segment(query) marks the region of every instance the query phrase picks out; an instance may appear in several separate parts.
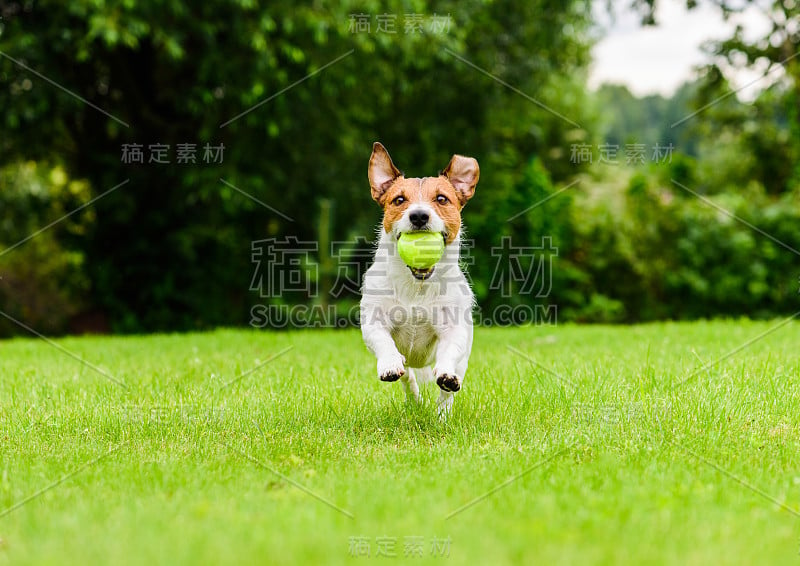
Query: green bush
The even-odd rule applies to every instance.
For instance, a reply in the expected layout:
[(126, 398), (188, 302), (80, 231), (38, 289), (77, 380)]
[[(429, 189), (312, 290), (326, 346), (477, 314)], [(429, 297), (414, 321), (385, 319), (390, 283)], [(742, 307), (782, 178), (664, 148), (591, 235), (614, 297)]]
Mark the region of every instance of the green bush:
[[(64, 218), (68, 212), (76, 209), (89, 200), (88, 183), (68, 179), (61, 167), (50, 168), (30, 162), (4, 168), (0, 173), (0, 308), (5, 314), (42, 333), (57, 334), (67, 331), (72, 318), (86, 308), (89, 290), (82, 253), (66, 247), (69, 240), (82, 234), (94, 218), (90, 207)], [(4, 316), (0, 322), (0, 337), (28, 332)], [(42, 230), (47, 225), (57, 221), (52, 227)]]
[(612, 209), (613, 205), (605, 201), (589, 215), (579, 215), (576, 226), (579, 237), (575, 244), (586, 260), (578, 266), (588, 275), (584, 283), (588, 306), (568, 303), (565, 315), (581, 320), (616, 320), (643, 321), (659, 319), (690, 319), (725, 315), (763, 317), (786, 315), (797, 311), (800, 269), (796, 250), (800, 252), (800, 211), (796, 195), (789, 193), (778, 199), (771, 198), (756, 182), (735, 193), (725, 192), (706, 197), (713, 205), (672, 184), (666, 186), (642, 173), (632, 177), (624, 194), (622, 209)]

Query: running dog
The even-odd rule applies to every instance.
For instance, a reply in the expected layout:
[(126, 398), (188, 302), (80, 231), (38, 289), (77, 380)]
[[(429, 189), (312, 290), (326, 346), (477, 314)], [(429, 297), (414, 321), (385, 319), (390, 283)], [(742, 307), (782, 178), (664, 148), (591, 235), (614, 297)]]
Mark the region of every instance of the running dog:
[[(461, 210), (473, 195), (479, 179), (479, 165), (474, 158), (454, 154), (444, 170), (435, 177), (407, 178), (395, 166), (383, 145), (375, 141), (369, 163), (368, 173), (372, 198), (384, 209), (378, 244), (373, 263), (364, 276), (361, 304), (361, 326), (364, 342), (377, 359), (377, 373), (381, 381), (389, 382), (401, 380), (409, 398), (419, 401), (419, 384), (435, 379), (440, 389), (437, 409), (440, 415), (446, 415), (451, 409), (454, 393), (461, 389), (467, 368), (473, 341), (472, 311), (475, 297), (459, 264), (460, 242), (462, 233)], [(414, 231), (441, 232), (446, 249), (438, 263), (426, 270), (408, 267), (398, 255), (397, 242), (402, 234)]]

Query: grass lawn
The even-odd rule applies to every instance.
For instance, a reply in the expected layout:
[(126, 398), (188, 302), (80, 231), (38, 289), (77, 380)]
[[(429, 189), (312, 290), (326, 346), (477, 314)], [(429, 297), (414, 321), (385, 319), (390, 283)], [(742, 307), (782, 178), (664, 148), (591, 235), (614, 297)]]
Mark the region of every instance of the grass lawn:
[[(423, 406), (406, 405), (400, 383), (382, 384), (357, 331), (301, 331), (278, 333), (224, 330), (204, 334), (60, 339), (53, 344), (32, 338), (0, 342), (0, 564), (328, 564), (373, 562), (413, 564), (800, 564), (800, 501), (800, 323), (787, 324), (675, 387), (704, 363), (715, 362), (780, 323), (736, 321), (625, 327), (573, 326), (478, 330), (469, 371), (448, 422), (435, 418), (436, 384), (425, 386)], [(80, 364), (68, 354), (78, 355), (96, 367)], [(288, 347), (278, 359), (249, 372)]]

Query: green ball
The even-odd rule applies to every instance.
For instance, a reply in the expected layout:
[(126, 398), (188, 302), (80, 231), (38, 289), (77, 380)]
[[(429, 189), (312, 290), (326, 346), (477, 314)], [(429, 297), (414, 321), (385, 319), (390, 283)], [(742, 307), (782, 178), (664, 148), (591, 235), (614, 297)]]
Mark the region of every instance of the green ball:
[(398, 241), (398, 253), (405, 264), (412, 268), (419, 269), (427, 269), (433, 266), (440, 260), (443, 255), (445, 247), (444, 237), (441, 233), (424, 231), (415, 231), (402, 234)]

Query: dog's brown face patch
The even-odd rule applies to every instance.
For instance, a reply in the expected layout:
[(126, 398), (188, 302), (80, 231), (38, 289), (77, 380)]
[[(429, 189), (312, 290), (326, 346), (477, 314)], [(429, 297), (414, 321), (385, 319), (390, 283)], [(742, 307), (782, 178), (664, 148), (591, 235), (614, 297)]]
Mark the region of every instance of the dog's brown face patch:
[(454, 155), (441, 175), (437, 177), (407, 178), (395, 167), (388, 153), (381, 143), (374, 142), (368, 172), (373, 199), (381, 205), (384, 211), (383, 228), (388, 234), (392, 229), (393, 225), (402, 218), (408, 208), (414, 203), (425, 204), (431, 207), (445, 224), (446, 244), (452, 243), (459, 231), (461, 223), (460, 211), (473, 194), (480, 175), (478, 163), (474, 158)]
[(448, 180), (444, 176), (425, 179), (421, 196), (421, 200), (430, 204), (436, 212), (439, 217), (444, 221), (446, 228), (446, 243), (449, 244), (453, 242), (461, 227), (461, 216), (460, 212), (462, 207), (456, 191)]
[(415, 192), (419, 187), (419, 179), (400, 177), (392, 184), (383, 196), (383, 206), (384, 210), (383, 225), (385, 232), (390, 232), (394, 223), (400, 220), (407, 209), (410, 205)]
[(420, 178), (398, 178), (386, 192), (384, 200), (384, 209), (383, 226), (386, 233), (390, 232), (394, 223), (400, 220), (410, 205), (417, 203), (429, 205), (444, 222), (446, 229), (446, 244), (451, 243), (455, 238), (461, 226), (461, 206), (457, 192), (449, 181), (444, 176), (419, 179)]

